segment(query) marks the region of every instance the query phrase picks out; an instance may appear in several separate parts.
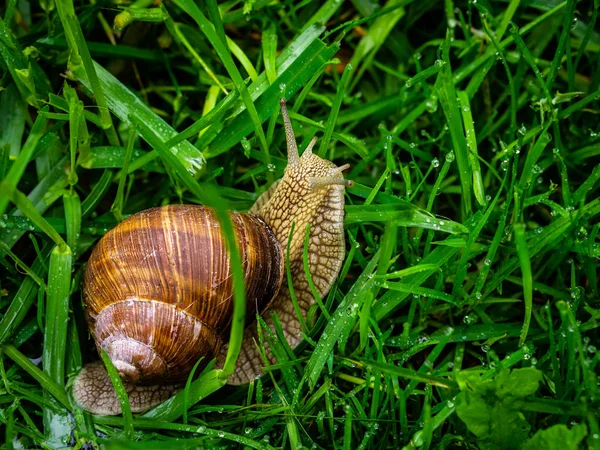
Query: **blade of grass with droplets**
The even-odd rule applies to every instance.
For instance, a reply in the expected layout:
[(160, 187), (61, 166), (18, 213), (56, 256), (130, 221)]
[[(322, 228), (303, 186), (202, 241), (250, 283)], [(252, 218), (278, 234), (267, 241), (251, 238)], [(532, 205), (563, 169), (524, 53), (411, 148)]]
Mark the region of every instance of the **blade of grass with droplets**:
[[(144, 418), (167, 422), (173, 422), (183, 415), (184, 408), (190, 407), (223, 387), (226, 383), (226, 377), (222, 370), (217, 370), (213, 369), (192, 382), (189, 389), (180, 392), (166, 401), (149, 411), (143, 414)], [(138, 428), (138, 424), (134, 420), (134, 425)]]
[(551, 138), (548, 134), (547, 131), (551, 124), (552, 123), (547, 123), (544, 128), (540, 136), (528, 153), (526, 158), (519, 182), (519, 188), (524, 190), (531, 184), (534, 174), (533, 168), (542, 154), (542, 153), (551, 140)]
[(463, 253), (457, 264), (456, 273), (452, 293), (456, 295), (466, 298), (466, 293), (463, 289), (463, 284), (467, 276), (468, 262), (473, 251), (477, 239), (489, 220), (500, 194), (503, 190), (507, 177), (505, 177), (500, 185), (498, 194), (488, 206), (483, 213), (479, 212), (473, 215), (470, 219), (468, 223), (470, 230), (467, 242), (466, 241)]
[(75, 258), (78, 243), (80, 238), (82, 217), (81, 210), (81, 201), (76, 191), (67, 191), (63, 196), (63, 202), (65, 213), (65, 224), (67, 240), (67, 244), (72, 250)]
[(43, 289), (45, 290), (45, 283), (42, 278), (22, 261), (15, 253), (10, 250), (7, 245), (0, 241), (0, 254), (5, 255), (12, 259), (16, 267), (17, 267), (25, 274), (32, 278), (35, 283)]
[[(223, 431), (215, 428), (208, 428), (203, 425), (186, 425), (160, 420), (152, 420), (144, 418), (135, 418), (132, 423), (136, 429), (173, 431), (179, 434), (187, 433), (205, 435), (214, 439), (225, 439), (239, 445), (247, 446), (259, 450), (271, 450), (274, 448), (267, 444), (261, 443), (240, 435)], [(183, 445), (189, 444), (189, 448), (197, 448), (206, 444), (206, 439), (191, 438), (187, 439), (182, 438), (178, 438), (175, 445), (179, 448)], [(99, 424), (120, 427), (122, 419), (117, 417), (103, 416), (97, 416), (93, 420)], [(157, 442), (141, 442), (142, 448), (159, 450), (164, 447), (166, 441), (162, 440)]]
[(310, 388), (314, 388), (328, 357), (339, 338), (341, 338), (346, 330), (352, 327), (352, 324), (356, 322), (358, 311), (366, 293), (372, 286), (369, 277), (375, 269), (378, 260), (378, 256), (372, 259), (351, 289), (337, 308), (335, 313), (327, 324), (324, 331), (305, 368), (303, 381), (307, 380)]
[(104, 170), (102, 175), (86, 198), (85, 198), (81, 204), (81, 211), (82, 217), (86, 217), (92, 213), (105, 195), (110, 187), (112, 180), (112, 171), (108, 170)]
[(267, 78), (270, 84), (273, 85), (277, 77), (276, 63), (277, 39), (276, 28), (274, 23), (271, 23), (267, 28), (263, 30), (262, 40), (263, 58)]
[(356, 223), (371, 222), (382, 222), (391, 221), (395, 224), (401, 226), (415, 226), (438, 231), (442, 231), (454, 234), (460, 234), (467, 233), (468, 229), (463, 225), (457, 222), (446, 220), (437, 219), (425, 211), (407, 202), (398, 202), (391, 204), (379, 204), (360, 206), (358, 205), (346, 206), (345, 226), (350, 226)]
[[(490, 58), (495, 57), (495, 48), (490, 46), (486, 52), (480, 57), (476, 59), (459, 70), (454, 75), (454, 82), (457, 83), (465, 79), (487, 62)], [(523, 36), (530, 32), (542, 23), (561, 12), (565, 7), (568, 1), (564, 1), (549, 9), (544, 13), (536, 17), (526, 25), (519, 30), (519, 34)], [(500, 47), (504, 49), (510, 44), (513, 43), (513, 36), (506, 38), (500, 42)]]
[(382, 372), (393, 374), (399, 377), (436, 386), (446, 389), (454, 390), (458, 389), (458, 385), (455, 381), (440, 377), (430, 375), (409, 369), (399, 367), (395, 365), (371, 360), (361, 360), (361, 363), (373, 367), (375, 367)]
[[(328, 47), (320, 40), (314, 39), (306, 48), (291, 61), (287, 61), (288, 65), (283, 72), (278, 64), (278, 77), (275, 85), (269, 86), (267, 81), (260, 76), (254, 89), (261, 93), (254, 103), (262, 121), (269, 119), (279, 106), (279, 100), (282, 96), (280, 84), (285, 85), (285, 97), (289, 99), (300, 89), (305, 82), (309, 80), (314, 72), (319, 70), (337, 51), (338, 47), (334, 45)], [(249, 119), (247, 111), (239, 112), (235, 111), (236, 117), (213, 140), (207, 153), (209, 157), (214, 157), (228, 150), (243, 138), (251, 133), (253, 126)]]
[(458, 103), (456, 91), (452, 77), (451, 64), (449, 55), (450, 41), (449, 33), (447, 35), (441, 50), (444, 65), (436, 82), (435, 88), (441, 105), (447, 120), (453, 145), (453, 149), (458, 167), (461, 189), (461, 211), (463, 219), (470, 216), (472, 211), (472, 203), (471, 199), (472, 191), (472, 178), (471, 167), (469, 163), (469, 154)]
[(123, 216), (122, 212), (124, 201), (124, 190), (129, 168), (129, 164), (132, 156), (134, 144), (137, 133), (135, 126), (130, 128), (127, 145), (125, 152), (123, 163), (123, 169), (120, 174), (116, 196), (111, 207), (111, 211), (118, 221), (123, 221)]
[(437, 61), (431, 66), (419, 72), (415, 75), (407, 80), (405, 83), (405, 88), (410, 88), (414, 86), (418, 86), (421, 82), (438, 73), (441, 71), (444, 65), (443, 61), (439, 60), (435, 60)]
[(112, 145), (119, 145), (118, 137), (111, 118), (106, 100), (107, 96), (100, 82), (83, 33), (71, 0), (57, 0), (56, 4), (58, 13), (71, 51), (71, 70), (75, 71), (76, 66), (85, 73), (98, 106), (101, 120), (101, 125)]
[[(146, 105), (132, 92), (108, 71), (94, 61), (94, 67), (101, 87), (106, 94), (107, 104), (110, 111), (122, 121), (129, 124), (131, 121), (142, 122), (148, 126), (144, 130), (151, 130), (164, 142), (177, 136), (177, 132)], [(175, 155), (189, 172), (194, 174), (203, 169), (205, 163), (205, 159), (201, 152), (190, 143), (184, 140), (169, 150)], [(86, 72), (74, 67), (73, 74), (86, 88), (90, 89), (91, 85)], [(140, 136), (147, 141), (146, 136), (140, 130)]]
[[(369, 151), (364, 142), (349, 134), (332, 132), (332, 137), (350, 148), (362, 158), (367, 159)], [(290, 113), (290, 117), (293, 123), (299, 122), (299, 123), (308, 125), (321, 131), (325, 131), (325, 126), (320, 123), (295, 113)]]
[(67, 409), (71, 411), (72, 407), (68, 395), (64, 387), (52, 379), (48, 374), (41, 370), (24, 355), (12, 345), (7, 345), (3, 347), (3, 353), (9, 357), (32, 377), (38, 381), (55, 399)]
[(396, 337), (389, 340), (389, 345), (393, 347), (397, 347), (411, 351), (411, 356), (421, 350), (441, 342), (445, 340), (449, 343), (484, 341), (501, 338), (502, 336), (513, 337), (518, 337), (522, 328), (522, 324), (514, 323), (507, 323), (503, 324), (494, 324), (490, 325), (484, 324), (480, 324), (462, 325), (453, 327), (449, 334), (447, 329), (442, 329), (437, 331), (430, 336), (428, 340), (422, 342), (418, 333), (412, 334), (406, 342), (402, 342), (402, 337)]
[[(492, 266), (497, 251), (505, 234), (505, 227), (513, 197), (514, 196), (509, 196), (502, 210), (498, 224), (491, 243), (489, 246), (488, 251), (484, 260), (484, 264), (477, 278), (473, 292), (477, 301), (482, 300), (482, 290)], [(493, 204), (497, 203), (502, 193), (502, 189), (499, 189), (497, 194), (492, 202)], [(508, 191), (510, 192), (514, 186), (512, 184)], [(508, 176), (508, 172), (506, 176), (505, 181)]]
[(234, 83), (246, 107), (258, 138), (267, 163), (270, 164), (270, 156), (268, 147), (262, 126), (262, 122), (245, 83), (242, 78), (232, 58), (226, 43), (226, 37), (224, 32), (220, 14), (215, 0), (206, 2), (213, 22), (209, 21), (196, 4), (189, 0), (176, 0), (176, 3), (189, 14), (196, 22), (201, 30), (206, 36), (217, 53)]
[[(27, 139), (20, 152), (17, 158), (10, 168), (5, 178), (0, 181), (5, 188), (7, 190), (9, 185), (15, 188), (17, 187), (30, 161), (38, 143), (42, 136), (46, 128), (47, 120), (41, 113), (36, 119), (28, 135)], [(8, 192), (5, 190), (4, 195), (0, 196), (0, 216), (4, 214), (8, 205), (10, 197)], [(44, 107), (41, 111), (48, 111), (48, 107)]]
[(38, 211), (30, 200), (21, 192), (13, 188), (13, 186), (2, 182), (0, 185), (0, 193), (4, 194), (10, 200), (17, 206), (22, 213), (26, 216), (55, 242), (55, 244), (62, 248), (66, 247), (66, 243), (60, 235), (44, 218)]
[(535, 61), (533, 56), (523, 40), (521, 33), (517, 26), (513, 24), (510, 28), (510, 33), (516, 44), (525, 61), (529, 64), (535, 75), (538, 82), (539, 86), (543, 91), (547, 102), (551, 102), (552, 96)]
[[(593, 368), (590, 367), (589, 360), (586, 360), (585, 348), (581, 334), (581, 330), (575, 318), (575, 308), (568, 303), (563, 301), (559, 301), (556, 306), (559, 311), (563, 325), (568, 330), (569, 334), (573, 334), (574, 345), (570, 347), (572, 352), (577, 355), (574, 357), (578, 360), (583, 381), (589, 391), (597, 390), (596, 376)], [(568, 378), (565, 380), (567, 384), (574, 384)]]
[[(543, 254), (551, 250), (562, 243), (565, 235), (574, 225), (569, 217), (560, 217), (544, 228), (541, 233), (537, 233), (530, 240), (528, 244), (529, 257), (533, 258), (539, 253)], [(484, 294), (484, 297), (489, 295), (492, 291), (496, 289), (501, 282), (515, 270), (519, 267), (519, 262), (517, 258), (512, 258), (499, 267), (494, 277), (489, 281)], [(586, 214), (591, 220), (600, 214), (600, 199), (595, 199), (582, 208), (582, 214)]]
[(401, 0), (388, 0), (384, 8), (389, 8), (388, 14), (377, 17), (369, 27), (369, 32), (362, 38), (357, 46), (349, 63), (357, 70), (354, 79), (349, 88), (349, 92), (353, 92), (357, 84), (362, 78), (365, 71), (369, 68), (377, 53), (397, 24), (406, 14), (405, 9), (401, 6), (404, 2)]
[(485, 204), (485, 190), (478, 152), (477, 139), (468, 94), (464, 91), (458, 91), (457, 94), (463, 122), (464, 125), (468, 151), (468, 160), (471, 167), (473, 192), (478, 203), (481, 206)]
[[(123, 169), (126, 153), (123, 147), (102, 146), (92, 147), (86, 159), (79, 162), (79, 166), (85, 169)], [(132, 173), (136, 170), (142, 169), (149, 172), (165, 173), (164, 167), (155, 161), (158, 156), (157, 152), (150, 152), (133, 148), (131, 157), (132, 161), (129, 165), (128, 169), (128, 173)], [(120, 172), (117, 177), (120, 179)]]
[(517, 253), (522, 272), (525, 313), (523, 325), (519, 340), (519, 345), (523, 346), (526, 340), (531, 320), (533, 305), (533, 289), (531, 265), (525, 234), (525, 224), (515, 224), (514, 229), (515, 241)]
[[(379, 321), (388, 315), (398, 307), (410, 294), (403, 291), (399, 293), (390, 291), (381, 297), (379, 301), (373, 305), (373, 316)], [(451, 247), (446, 247), (440, 246), (435, 249), (420, 261), (417, 266), (421, 264), (434, 265), (439, 268), (445, 264), (458, 253), (459, 249)], [(432, 269), (427, 271), (421, 272), (405, 277), (404, 284), (416, 287), (424, 283), (437, 270)]]
[[(38, 291), (40, 287), (33, 278), (27, 277), (21, 284), (18, 290), (15, 294), (9, 307), (5, 310), (4, 315), (0, 321), (0, 344), (7, 342), (15, 333), (23, 321), (36, 298)], [(31, 270), (41, 278), (45, 278), (47, 268), (46, 263), (41, 260), (48, 258), (50, 253), (50, 246), (45, 246), (41, 252), (41, 256), (37, 258), (31, 266)]]
[(458, 299), (454, 296), (441, 291), (417, 286), (401, 282), (385, 282), (381, 284), (383, 288), (407, 294), (419, 295), (428, 298), (436, 299), (453, 305), (458, 306)]
[(572, 200), (572, 204), (579, 204), (593, 189), (596, 184), (600, 178), (600, 164), (595, 166), (588, 178), (582, 183), (578, 189), (574, 192)]
[(328, 0), (321, 3), (320, 7), (302, 27), (303, 31), (312, 26), (316, 24), (323, 24), (328, 23), (331, 18), (339, 9), (343, 4), (345, 2), (338, 0)]
[(594, 5), (592, 11), (592, 15), (586, 31), (585, 35), (581, 41), (580, 45), (577, 52), (573, 66), (573, 72), (577, 73), (577, 69), (589, 42), (593, 31), (595, 30), (595, 26), (599, 9), (600, 11), (600, 0), (594, 0)]
[(123, 428), (125, 433), (125, 437), (129, 440), (134, 440), (134, 428), (132, 422), (133, 421), (131, 408), (128, 396), (120, 376), (113, 364), (110, 358), (104, 349), (101, 350), (100, 354), (105, 366), (115, 392), (120, 404), (123, 418)]
[[(455, 158), (453, 153), (448, 153), (444, 159), (444, 163), (434, 183), (429, 196), (425, 210), (428, 214), (431, 212), (438, 192), (442, 183), (448, 174), (450, 167)], [(431, 242), (433, 238), (433, 232), (429, 231), (427, 238), (425, 249), (423, 254), (425, 255), (429, 254)], [(420, 241), (422, 234), (425, 230), (425, 228), (418, 228), (416, 236), (418, 241)]]
[(352, 64), (346, 64), (342, 77), (337, 87), (336, 95), (330, 111), (323, 138), (322, 138), (318, 153), (320, 157), (325, 157), (334, 128), (336, 125), (338, 113), (344, 97), (346, 93), (346, 89), (352, 72)]
[[(387, 222), (385, 228), (380, 248), (380, 257), (376, 272), (376, 277), (384, 277), (392, 264), (393, 257), (398, 245), (398, 237), (397, 226), (392, 222)], [(370, 334), (374, 334), (370, 330), (372, 302), (377, 297), (378, 291), (374, 289), (372, 292), (367, 292), (362, 308), (359, 314), (359, 328), (360, 348), (361, 350), (366, 348)], [(384, 283), (382, 283), (382, 288)]]
[(10, 24), (0, 18), (0, 57), (4, 60), (3, 70), (8, 70), (23, 100), (34, 107), (41, 108), (46, 100), (51, 89), (49, 80), (47, 76), (35, 60), (27, 56), (20, 49), (20, 47), (10, 29)]
[[(554, 85), (554, 82), (560, 68), (564, 64), (563, 59), (566, 46), (570, 44), (569, 40), (572, 29), (574, 14), (577, 2), (568, 1), (563, 17), (561, 21), (562, 29), (559, 40), (550, 69), (548, 72), (545, 85), (547, 90), (551, 91)], [(548, 101), (550, 101), (550, 97), (548, 97)]]
[[(65, 385), (65, 363), (67, 339), (67, 331), (72, 264), (73, 256), (69, 247), (65, 244), (61, 246), (55, 246), (51, 253), (49, 266), (46, 303), (46, 319), (44, 331), (44, 342), (42, 354), (42, 361), (45, 373), (56, 383), (61, 387)], [(55, 445), (62, 442), (66, 433), (70, 432), (70, 426), (68, 415), (63, 411), (57, 411), (52, 408), (44, 408), (43, 412), (45, 432), (50, 445)]]

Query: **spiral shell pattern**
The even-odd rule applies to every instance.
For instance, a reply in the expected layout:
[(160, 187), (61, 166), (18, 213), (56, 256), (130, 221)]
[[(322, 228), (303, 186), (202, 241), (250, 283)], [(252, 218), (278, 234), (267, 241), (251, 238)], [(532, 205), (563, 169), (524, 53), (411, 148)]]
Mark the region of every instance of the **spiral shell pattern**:
[[(142, 384), (178, 382), (185, 380), (197, 360), (203, 355), (206, 363), (215, 356), (230, 326), (233, 310), (233, 281), (226, 243), (215, 211), (206, 207), (191, 205), (172, 205), (145, 210), (129, 217), (105, 235), (94, 249), (84, 275), (83, 294), (89, 326), (98, 348), (106, 351), (124, 380)], [(271, 229), (257, 216), (230, 212), (230, 217), (234, 226), (240, 255), (243, 265), (247, 307), (246, 314), (248, 324), (267, 308), (281, 286), (284, 268), (283, 252)]]

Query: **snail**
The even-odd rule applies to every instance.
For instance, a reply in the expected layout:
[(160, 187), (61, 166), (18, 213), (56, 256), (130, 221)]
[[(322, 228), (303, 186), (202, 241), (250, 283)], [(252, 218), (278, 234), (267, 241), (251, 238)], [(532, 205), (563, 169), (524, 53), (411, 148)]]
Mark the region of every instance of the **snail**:
[[(195, 205), (170, 205), (142, 211), (127, 218), (106, 234), (94, 248), (84, 272), (83, 295), (87, 320), (98, 350), (104, 349), (123, 380), (133, 412), (142, 412), (164, 401), (178, 390), (199, 358), (206, 362), (216, 357), (218, 366), (224, 362), (233, 306), (232, 282), (227, 251), (215, 212), (209, 208)], [(306, 228), (310, 226), (308, 250), (311, 278), (321, 298), (327, 294), (339, 273), (345, 253), (343, 228), (345, 187), (353, 184), (341, 174), (349, 165), (338, 166), (312, 153), (317, 138), (312, 139), (300, 157), (284, 99), (280, 103), (284, 123), (288, 154), (288, 163), (283, 176), (260, 196), (247, 214), (230, 212), (243, 265), (248, 322), (261, 313), (268, 326), (273, 327), (269, 311), (275, 311), (281, 323), (285, 338), (293, 349), (301, 340), (301, 326), (292, 302), (285, 272), (286, 249), (294, 223), (289, 250), (289, 266), (294, 293), (304, 317), (315, 301), (304, 270), (303, 253)], [(73, 381), (73, 397), (79, 406), (95, 414), (120, 414), (120, 406), (104, 366), (99, 362), (86, 365)], [(235, 371), (228, 379), (228, 384), (244, 384), (260, 376), (263, 363), (256, 348), (257, 336), (256, 324), (246, 327)]]

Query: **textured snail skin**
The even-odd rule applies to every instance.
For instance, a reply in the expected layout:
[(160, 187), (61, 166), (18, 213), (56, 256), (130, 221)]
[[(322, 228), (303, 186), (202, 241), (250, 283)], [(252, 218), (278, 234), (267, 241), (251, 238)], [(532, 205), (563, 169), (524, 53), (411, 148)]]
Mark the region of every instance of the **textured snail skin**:
[[(344, 210), (344, 188), (351, 185), (350, 181), (343, 179), (342, 168), (311, 153), (314, 139), (300, 158), (283, 98), (281, 104), (285, 127), (288, 150), (288, 164), (282, 178), (273, 184), (256, 202), (249, 212), (258, 216), (270, 227), (280, 248), (286, 248), (293, 222), (294, 227), (289, 256), (293, 286), (303, 317), (315, 302), (305, 274), (303, 259), (303, 251), (306, 228), (311, 225), (308, 248), (310, 273), (318, 294), (322, 297), (328, 293), (338, 275), (345, 253), (343, 226)], [(96, 414), (117, 414), (121, 412), (120, 405), (104, 368), (100, 365), (87, 365), (76, 378), (73, 385), (73, 396), (81, 407)], [(167, 375), (168, 381), (156, 386), (135, 386), (135, 379), (155, 380), (148, 375), (135, 373), (127, 374), (127, 365), (123, 365), (120, 370), (133, 412), (141, 412), (159, 404), (179, 389), (180, 371), (174, 367)], [(285, 338), (293, 349), (302, 339), (300, 323), (293, 306), (285, 278), (283, 283), (262, 318), (273, 328), (270, 312), (276, 313), (282, 325)], [(229, 384), (242, 384), (261, 376), (263, 363), (256, 346), (258, 342), (256, 324), (246, 327), (241, 350), (234, 373), (228, 379)], [(254, 280), (278, 279), (280, 284), (283, 268), (281, 261), (273, 261), (268, 269), (282, 272), (273, 274), (254, 276)], [(222, 367), (227, 350), (226, 345), (212, 347), (217, 359), (216, 367)], [(124, 278), (97, 288), (112, 290), (128, 283)], [(246, 318), (252, 320), (256, 313), (251, 296), (247, 294), (248, 304)], [(91, 326), (100, 318), (90, 311), (90, 324), (97, 343), (100, 333)], [(133, 243), (130, 250), (136, 247), (152, 259), (154, 255), (143, 244)], [(222, 262), (207, 269), (209, 274), (216, 270), (228, 270), (228, 262)], [(230, 322), (224, 319), (223, 324), (215, 328), (215, 334), (222, 337)], [(179, 264), (180, 258), (202, 250), (186, 251), (181, 255), (172, 254), (175, 261), (169, 264)], [(173, 287), (167, 283), (174, 281), (164, 274), (158, 284)], [(191, 274), (185, 273), (183, 284), (193, 283)], [(173, 339), (166, 340), (174, 345), (185, 347), (189, 341), (173, 343)], [(251, 277), (247, 271), (246, 288), (250, 292)], [(208, 361), (215, 355), (208, 349), (204, 360)], [(156, 208), (154, 214), (162, 214), (169, 209)], [(164, 208), (202, 208), (186, 206)], [(139, 297), (149, 298), (150, 294), (146, 292)], [(223, 313), (212, 312), (213, 316), (220, 317)], [(216, 231), (211, 237), (221, 239)], [(272, 360), (267, 344), (267, 356)], [(185, 358), (187, 368), (191, 361)], [(109, 353), (114, 364), (115, 358)], [(197, 309), (202, 307), (188, 306)]]
[[(86, 365), (75, 379), (72, 390), (77, 403), (83, 408), (98, 415), (116, 415), (121, 413), (121, 407), (114, 391), (108, 374), (102, 362), (98, 361)], [(182, 388), (180, 384), (159, 384), (148, 386), (123, 382), (130, 404), (132, 412), (138, 413), (146, 410), (150, 407), (164, 402)]]
[[(338, 274), (344, 258), (345, 251), (343, 225), (344, 211), (344, 185), (330, 184), (318, 188), (310, 187), (309, 179), (331, 177), (343, 180), (341, 173), (331, 173), (337, 168), (335, 164), (310, 153), (305, 152), (296, 165), (287, 167), (282, 179), (261, 197), (250, 211), (261, 216), (271, 228), (280, 242), (287, 243), (293, 221), (295, 223), (294, 232), (291, 241), (289, 259), (294, 291), (304, 318), (308, 310), (315, 302), (305, 274), (303, 259), (303, 251), (306, 228), (310, 223), (310, 232), (308, 248), (310, 274), (318, 294), (322, 297), (328, 293)], [(242, 347), (235, 371), (228, 379), (228, 383), (237, 385), (246, 383), (262, 375), (261, 368), (264, 364), (255, 346), (258, 341), (256, 325), (246, 328)], [(285, 282), (269, 309), (276, 313), (281, 323), (285, 338), (293, 349), (301, 342), (301, 326), (292, 303), (288, 286)], [(223, 361), (228, 347), (224, 345), (217, 359), (217, 367)], [(266, 313), (263, 317), (269, 327), (274, 329), (270, 315)]]

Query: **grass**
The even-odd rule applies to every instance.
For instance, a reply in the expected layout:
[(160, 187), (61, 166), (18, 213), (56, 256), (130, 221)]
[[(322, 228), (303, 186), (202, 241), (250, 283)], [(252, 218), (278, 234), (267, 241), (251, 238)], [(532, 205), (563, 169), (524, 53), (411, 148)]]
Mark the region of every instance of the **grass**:
[[(6, 448), (270, 448), (407, 449), (600, 448), (599, 336), (600, 180), (600, 54), (599, 1), (422, 1), (228, 2), (181, 0), (165, 3), (56, 0), (37, 4), (6, 0), (0, 8), (0, 346), (0, 416)], [(97, 239), (127, 215), (152, 206), (179, 202), (213, 205), (222, 216), (225, 209), (245, 210), (285, 169), (285, 139), (278, 111), (278, 98), (286, 96), (301, 151), (318, 134), (317, 154), (352, 166), (347, 176), (356, 183), (346, 194), (347, 255), (337, 284), (308, 317), (305, 342), (293, 353), (281, 343), (279, 330), (263, 332), (279, 358), (263, 378), (243, 388), (224, 387), (221, 372), (208, 368), (178, 396), (142, 416), (94, 417), (74, 407), (68, 385), (84, 362), (99, 359), (86, 330), (81, 300), (81, 279), (87, 257)], [(243, 301), (243, 291), (237, 282), (236, 301)]]

